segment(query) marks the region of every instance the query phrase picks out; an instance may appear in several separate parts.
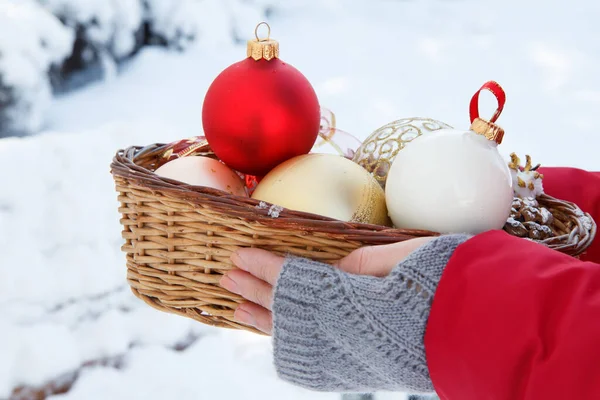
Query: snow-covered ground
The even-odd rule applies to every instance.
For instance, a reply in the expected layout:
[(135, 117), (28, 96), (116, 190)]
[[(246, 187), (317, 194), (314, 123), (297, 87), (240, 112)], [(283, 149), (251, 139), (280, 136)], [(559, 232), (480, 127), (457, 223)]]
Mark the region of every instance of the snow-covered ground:
[[(209, 83), (224, 67), (245, 57), (245, 46), (231, 40), (231, 28), (250, 39), (261, 15), (242, 2), (210, 2), (202, 21), (205, 30), (192, 47), (182, 54), (159, 48), (144, 48), (117, 76), (54, 100), (47, 115), (44, 132), (30, 138), (0, 139), (0, 399), (7, 398), (17, 387), (26, 387), (22, 394), (51, 382), (71, 388), (66, 394), (50, 397), (76, 400), (113, 399), (338, 399), (339, 395), (310, 393), (277, 380), (271, 364), (269, 340), (246, 333), (215, 329), (152, 310), (133, 297), (124, 284), (125, 271), (114, 189), (108, 166), (115, 151), (127, 145), (170, 141), (201, 134), (201, 104)], [(257, 3), (269, 5), (272, 36), (281, 42), (281, 58), (297, 67), (313, 82), (322, 105), (335, 111), (339, 127), (362, 138), (384, 123), (403, 117), (427, 115), (458, 127), (468, 128), (468, 103), (475, 90), (486, 80), (495, 79), (507, 90), (507, 104), (499, 123), (507, 130), (502, 152), (528, 153), (543, 165), (567, 165), (600, 170), (597, 111), (600, 107), (600, 32), (597, 28), (600, 6), (596, 0), (559, 1), (415, 0), (410, 1), (266, 0)], [(490, 96), (482, 96), (483, 115), (491, 114), (495, 106)], [(402, 399), (401, 394), (381, 394), (376, 399)]]

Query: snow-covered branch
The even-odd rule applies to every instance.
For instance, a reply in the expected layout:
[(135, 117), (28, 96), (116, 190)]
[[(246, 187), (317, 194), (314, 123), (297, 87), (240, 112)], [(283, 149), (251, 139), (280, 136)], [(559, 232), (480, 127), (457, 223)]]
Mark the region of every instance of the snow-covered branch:
[(218, 41), (232, 43), (240, 40), (240, 30), (250, 33), (249, 19), (255, 23), (274, 7), (269, 2), (234, 0), (0, 0), (0, 137), (30, 134), (42, 129), (53, 91), (63, 92), (79, 87), (92, 80), (114, 75), (118, 64), (133, 56), (145, 45), (159, 45), (183, 51), (200, 38), (210, 37)]

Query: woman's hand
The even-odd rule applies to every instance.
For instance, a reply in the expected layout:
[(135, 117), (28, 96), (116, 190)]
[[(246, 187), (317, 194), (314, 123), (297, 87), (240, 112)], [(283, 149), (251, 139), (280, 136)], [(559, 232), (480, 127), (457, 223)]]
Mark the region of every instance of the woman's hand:
[[(248, 300), (237, 308), (234, 315), (235, 320), (254, 327), (266, 333), (271, 335), (273, 325), (272, 316), (273, 297), (274, 293), (273, 288), (283, 267), (284, 258), (260, 249), (240, 249), (231, 256), (231, 260), (239, 269), (228, 272), (220, 281), (221, 286), (228, 290), (241, 296)], [(356, 250), (336, 263), (336, 267), (346, 272), (359, 275), (386, 276), (394, 267), (411, 253), (426, 243), (433, 239), (433, 237), (424, 237), (384, 246), (364, 247)]]

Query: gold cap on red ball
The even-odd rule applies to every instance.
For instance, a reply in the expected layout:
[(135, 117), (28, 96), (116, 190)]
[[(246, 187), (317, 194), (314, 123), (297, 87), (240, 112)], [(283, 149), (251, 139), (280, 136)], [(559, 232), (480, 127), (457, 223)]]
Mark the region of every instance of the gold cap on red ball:
[[(250, 57), (257, 61), (261, 59), (264, 59), (268, 61), (274, 58), (279, 58), (279, 44), (277, 41), (270, 38), (270, 26), (265, 22), (261, 22), (256, 26), (255, 31), (255, 39), (249, 40), (247, 43), (247, 57)], [(258, 30), (261, 25), (265, 25), (268, 30), (266, 40), (265, 38), (261, 39), (258, 35)]]

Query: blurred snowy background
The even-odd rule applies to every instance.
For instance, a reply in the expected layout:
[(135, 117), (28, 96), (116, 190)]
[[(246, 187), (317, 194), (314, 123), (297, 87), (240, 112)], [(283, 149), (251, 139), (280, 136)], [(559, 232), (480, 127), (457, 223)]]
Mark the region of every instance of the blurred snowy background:
[[(281, 42), (281, 58), (299, 68), (314, 85), (322, 105), (335, 111), (340, 128), (362, 138), (383, 124), (402, 117), (428, 116), (458, 127), (468, 128), (468, 103), (472, 94), (488, 79), (498, 80), (509, 95), (500, 123), (507, 130), (502, 152), (528, 153), (544, 165), (568, 165), (591, 169), (600, 169), (597, 117), (600, 107), (600, 1), (492, 0), (0, 0), (0, 399), (287, 399), (339, 399), (339, 395), (309, 393), (278, 380), (272, 367), (269, 340), (245, 333), (207, 328), (191, 321), (154, 311), (133, 297), (126, 286), (116, 199), (108, 167), (115, 150), (130, 145), (169, 141), (201, 134), (201, 104), (209, 84), (222, 69), (245, 57), (245, 41), (252, 37), (256, 23), (266, 19), (272, 26), (272, 36)], [(483, 115), (491, 114), (495, 105), (490, 96), (482, 96)], [(377, 394), (376, 400), (404, 399), (402, 394)]]

